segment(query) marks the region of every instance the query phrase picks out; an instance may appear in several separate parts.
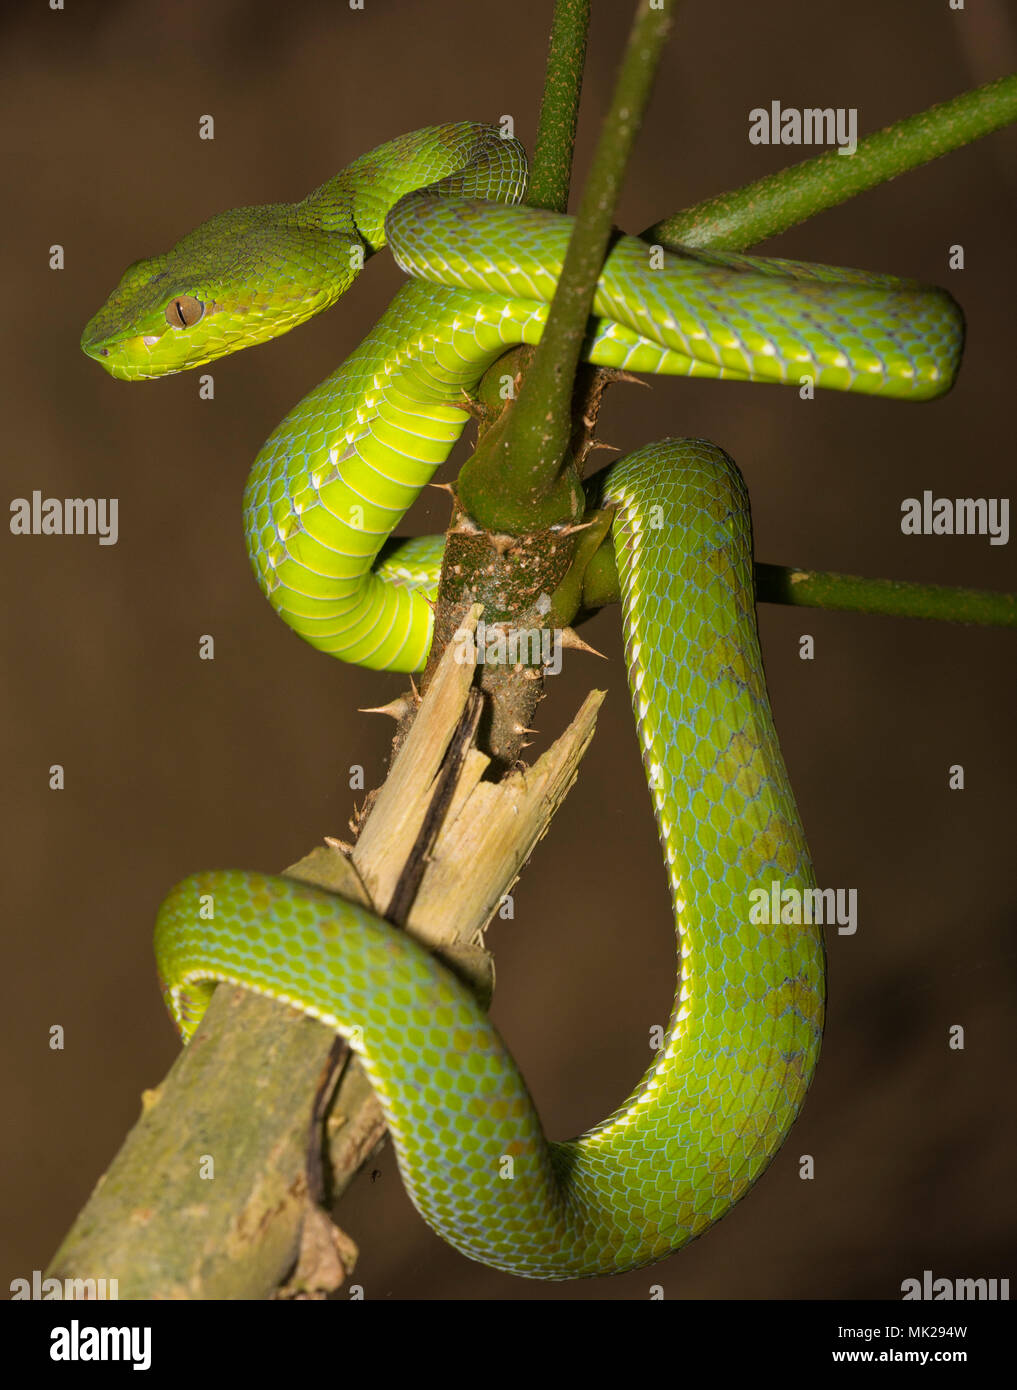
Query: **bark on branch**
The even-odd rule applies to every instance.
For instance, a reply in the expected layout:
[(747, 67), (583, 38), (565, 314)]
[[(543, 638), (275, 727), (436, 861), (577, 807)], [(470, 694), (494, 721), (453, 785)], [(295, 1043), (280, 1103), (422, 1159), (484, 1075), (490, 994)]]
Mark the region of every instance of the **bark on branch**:
[[(329, 1029), (279, 1003), (235, 987), (219, 986), (197, 1034), (159, 1087), (143, 1096), (142, 1114), (53, 1259), (47, 1277), (118, 1279), (120, 1297), (204, 1299), (321, 1296), (339, 1287), (354, 1265), (357, 1248), (325, 1215), (322, 1199), (333, 1209), (355, 1174), (384, 1138), (384, 1118), (359, 1064)], [(488, 1000), (494, 972), (480, 937), (576, 778), (580, 761), (592, 736), (603, 692), (592, 691), (563, 735), (532, 768), (517, 770), (498, 783), (481, 781), (488, 759), (473, 746), (458, 751), (454, 778), (443, 777), (446, 756), (472, 695), (473, 647), (450, 644), (350, 855), (331, 841), (290, 868), (288, 875), (361, 901), (385, 914), (409, 863), (422, 859), (422, 870), (403, 924)], [(439, 826), (427, 824), (437, 794), (445, 804)], [(463, 627), (473, 630), (480, 610), (475, 607)]]

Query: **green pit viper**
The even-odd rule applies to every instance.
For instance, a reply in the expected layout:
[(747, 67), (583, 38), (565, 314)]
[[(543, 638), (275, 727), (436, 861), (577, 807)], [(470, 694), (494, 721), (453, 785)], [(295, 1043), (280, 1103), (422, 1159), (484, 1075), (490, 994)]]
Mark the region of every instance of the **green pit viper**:
[[(800, 1109), (817, 1061), (824, 1016), (824, 946), (817, 926), (753, 923), (749, 903), (753, 888), (812, 889), (814, 876), (769, 708), (756, 629), (749, 506), (741, 475), (721, 449), (700, 440), (669, 440), (642, 448), (606, 472), (632, 700), (673, 897), (679, 960), (675, 1007), (658, 1056), (622, 1108), (575, 1141), (549, 1142), (509, 1051), (470, 992), (423, 947), (364, 908), (281, 877), (229, 871), (193, 875), (173, 890), (158, 913), (155, 953), (168, 1006), (185, 1041), (191, 1036), (218, 981), (232, 981), (295, 1006), (350, 1037), (380, 1098), (408, 1193), (427, 1222), (464, 1255), (518, 1275), (555, 1280), (627, 1271), (661, 1259), (698, 1236), (745, 1194), (776, 1153)], [(393, 529), (452, 448), (469, 416), (463, 401), (506, 348), (539, 341), (571, 231), (570, 218), (523, 207), (527, 174), (523, 148), (488, 125), (461, 123), (424, 129), (378, 147), (297, 203), (230, 210), (202, 224), (167, 254), (135, 263), (85, 330), (81, 346), (117, 378), (133, 380), (179, 372), (281, 334), (337, 301), (367, 257), (387, 243), (410, 279), (360, 347), (285, 418), (257, 455), (243, 504), (248, 551), (262, 590), (285, 621), (316, 648), (370, 668), (414, 673), (427, 659), (443, 537), (390, 544)], [(949, 390), (960, 358), (964, 321), (947, 293), (889, 276), (740, 255), (692, 251), (652, 260), (647, 243), (626, 236), (613, 245), (599, 282), (584, 358), (636, 372), (794, 383), (921, 401)], [(214, 919), (198, 914), (201, 899), (214, 901)]]

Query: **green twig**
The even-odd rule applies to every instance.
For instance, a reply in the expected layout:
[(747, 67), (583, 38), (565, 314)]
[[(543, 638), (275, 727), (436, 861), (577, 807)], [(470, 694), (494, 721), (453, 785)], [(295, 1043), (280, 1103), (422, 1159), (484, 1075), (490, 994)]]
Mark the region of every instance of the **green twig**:
[(672, 248), (693, 247), (739, 251), (777, 234), (864, 191), (1017, 120), (1017, 76), (1006, 76), (904, 119), (860, 141), (853, 156), (842, 156), (835, 150), (797, 164), (730, 193), (719, 195), (655, 224), (641, 235), (648, 241)]
[(605, 118), (547, 322), (513, 408), (505, 413), (502, 426), (490, 430), (461, 472), (457, 490), (461, 502), (475, 522), (487, 530), (515, 533), (531, 532), (581, 515), (584, 495), (574, 466), (563, 464), (572, 428), (570, 398), (596, 286), (612, 233), (612, 221), (626, 164), (648, 100), (658, 62), (670, 24), (674, 0), (659, 0), (660, 8), (651, 7), (651, 0), (640, 0), (609, 110)]
[[(919, 618), (995, 627), (1017, 627), (1017, 594), (864, 577), (758, 563), (754, 567), (757, 602), (899, 617)], [(620, 594), (617, 572), (610, 545), (599, 550), (585, 573), (582, 602), (585, 610), (593, 610), (618, 601)]]
[(572, 167), (572, 161), (587, 42), (590, 13), (590, 0), (556, 0), (538, 126), (527, 199), (528, 206), (564, 213), (567, 209)]
[(916, 582), (866, 578), (857, 576), (814, 571), (757, 563), (755, 569), (757, 601), (889, 616), (931, 619), (997, 627), (1017, 627), (1017, 595), (965, 588), (922, 584)]

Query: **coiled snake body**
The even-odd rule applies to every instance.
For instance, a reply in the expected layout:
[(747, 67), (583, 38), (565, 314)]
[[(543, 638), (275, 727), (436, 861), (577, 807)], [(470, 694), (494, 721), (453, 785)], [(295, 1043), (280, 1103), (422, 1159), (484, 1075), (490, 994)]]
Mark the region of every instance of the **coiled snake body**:
[[(816, 925), (752, 922), (752, 889), (812, 889), (813, 871), (770, 714), (755, 627), (749, 503), (738, 470), (720, 449), (699, 440), (672, 440), (643, 448), (611, 468), (603, 497), (617, 509), (613, 527), (633, 704), (674, 900), (679, 959), (677, 998), (661, 1052), (625, 1105), (586, 1135), (564, 1144), (547, 1141), (525, 1085), (502, 1041), (471, 994), (420, 945), (359, 906), (279, 877), (230, 871), (195, 875), (176, 887), (159, 911), (155, 950), (169, 1006), (185, 1040), (193, 1033), (217, 981), (230, 980), (290, 1002), (352, 1037), (385, 1110), (405, 1185), (423, 1217), (465, 1255), (519, 1275), (557, 1279), (626, 1271), (662, 1258), (698, 1235), (743, 1196), (779, 1148), (800, 1108), (818, 1057), (824, 1010), (824, 947)], [(244, 514), (249, 555), (263, 591), (287, 623), (319, 649), (372, 668), (415, 672), (427, 658), (441, 546), (437, 538), (381, 548), (462, 431), (468, 414), (454, 404), (507, 347), (539, 340), (568, 239), (569, 219), (520, 207), (527, 172), (521, 147), (489, 127), (466, 123), (420, 130), (370, 152), (298, 204), (235, 210), (209, 220), (165, 255), (134, 264), (83, 334), (82, 347), (118, 378), (136, 379), (179, 371), (284, 332), (342, 295), (365, 257), (388, 241), (410, 279), (364, 343), (286, 417), (261, 450), (247, 483)], [(614, 246), (602, 275), (585, 357), (636, 371), (798, 383), (922, 400), (949, 389), (959, 358), (963, 323), (946, 293), (886, 276), (735, 255), (670, 254), (654, 269), (645, 243), (625, 237)], [(198, 912), (201, 898), (215, 902), (211, 921)]]

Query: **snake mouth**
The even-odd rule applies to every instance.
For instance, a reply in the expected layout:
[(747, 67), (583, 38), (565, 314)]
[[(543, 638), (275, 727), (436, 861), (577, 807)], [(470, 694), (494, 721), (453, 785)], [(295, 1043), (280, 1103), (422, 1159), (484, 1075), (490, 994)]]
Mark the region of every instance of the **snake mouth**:
[(87, 356), (97, 361), (111, 375), (120, 380), (138, 380), (171, 374), (182, 369), (153, 360), (164, 335), (136, 335), (115, 341), (108, 339), (93, 339), (89, 341), (83, 336), (80, 346)]
[(107, 341), (90, 335), (87, 326), (80, 339), (80, 347), (86, 355), (93, 358), (104, 357), (109, 355), (110, 348)]

